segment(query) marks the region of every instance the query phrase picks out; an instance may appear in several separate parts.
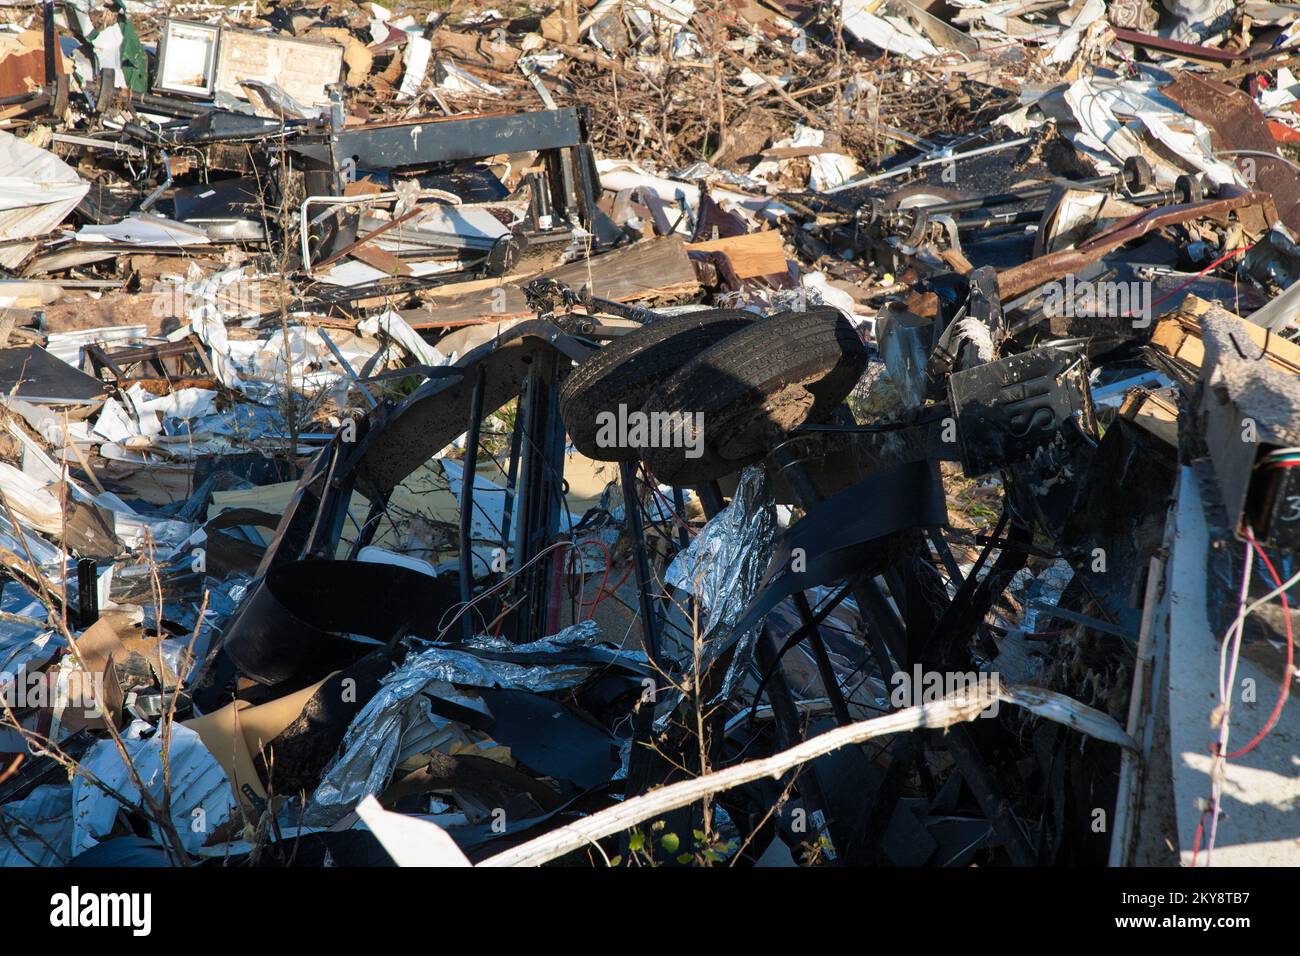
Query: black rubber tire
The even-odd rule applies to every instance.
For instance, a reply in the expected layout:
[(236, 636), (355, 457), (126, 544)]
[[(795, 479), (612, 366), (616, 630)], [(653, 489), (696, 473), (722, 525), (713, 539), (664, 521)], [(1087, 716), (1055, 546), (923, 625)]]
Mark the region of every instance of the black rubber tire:
[(867, 367), (868, 355), (855, 327), (837, 309), (823, 307), (804, 311), (782, 313), (736, 333), (685, 364), (646, 399), (644, 413), (703, 414), (702, 455), (691, 459), (684, 448), (655, 448), (643, 450), (642, 459), (658, 481), (678, 485), (697, 484), (722, 477), (763, 458), (774, 443), (801, 424), (825, 420), (851, 391)]
[(612, 341), (577, 367), (562, 386), (559, 399), (560, 412), (573, 445), (581, 454), (598, 461), (635, 461), (640, 453), (636, 448), (598, 446), (596, 440), (598, 432), (597, 415), (602, 412), (616, 414), (620, 403), (630, 411), (640, 409), (648, 395), (686, 361), (753, 323), (760, 317), (754, 313), (730, 309), (706, 309), (665, 318), (634, 330)]

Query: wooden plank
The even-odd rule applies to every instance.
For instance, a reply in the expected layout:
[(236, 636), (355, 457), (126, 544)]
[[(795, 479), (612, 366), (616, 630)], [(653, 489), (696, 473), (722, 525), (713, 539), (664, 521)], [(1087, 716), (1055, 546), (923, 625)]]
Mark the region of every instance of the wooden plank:
[(1178, 409), (1176, 405), (1158, 393), (1142, 388), (1135, 388), (1127, 394), (1119, 410), (1119, 414), (1173, 447), (1177, 446)]
[[(1201, 341), (1200, 316), (1216, 305), (1194, 296), (1187, 296), (1179, 310), (1160, 320), (1152, 331), (1151, 345), (1162, 352), (1199, 369), (1204, 359), (1205, 350)], [(1300, 375), (1300, 346), (1249, 322), (1243, 322), (1243, 331), (1257, 351), (1253, 353), (1263, 359), (1266, 346), (1268, 360), (1279, 369)], [(1247, 343), (1242, 341), (1241, 346), (1246, 349)]]
[[(699, 292), (699, 284), (682, 238), (674, 236), (642, 241), (601, 255), (579, 260), (542, 273), (542, 277), (553, 278), (576, 290), (589, 286), (594, 296), (620, 302), (628, 302), (646, 299), (674, 299), (687, 297)], [(486, 286), (455, 297), (433, 301), (430, 308), (401, 313), (414, 329), (440, 328), (528, 317), (533, 314), (523, 293), (528, 277)]]
[(742, 279), (773, 275), (785, 275), (788, 270), (782, 238), (777, 230), (769, 230), (743, 235), (687, 244), (686, 249), (690, 252), (721, 252), (727, 255), (737, 277)]
[(391, 253), (371, 244), (367, 241), (352, 249), (349, 254), (354, 258), (389, 275), (411, 276), (413, 272), (408, 265)]
[(312, 270), (318, 270), (329, 266), (346, 256), (354, 254), (355, 250), (384, 234), (400, 224), (411, 219), (417, 215), (427, 210), (423, 207), (416, 207), (374, 229), (331, 255), (322, 261), (312, 264)]
[(502, 276), (464, 281), (438, 286), (422, 291), (421, 296), (425, 298), (446, 299), (453, 299), (473, 293), (494, 289), (500, 286), (533, 278), (539, 273), (535, 270), (526, 270)]

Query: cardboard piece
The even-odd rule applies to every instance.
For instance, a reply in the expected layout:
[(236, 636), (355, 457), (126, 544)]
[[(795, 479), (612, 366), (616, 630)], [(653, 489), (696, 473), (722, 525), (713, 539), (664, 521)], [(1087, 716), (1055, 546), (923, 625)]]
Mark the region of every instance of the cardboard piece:
[(78, 661), (83, 672), (90, 675), (102, 675), (105, 715), (89, 717), (85, 708), (78, 706), (66, 707), (59, 716), (60, 724), (74, 732), (85, 729), (106, 729), (105, 716), (112, 717), (115, 726), (120, 726), (124, 695), (114, 669), (111, 665), (114, 657), (119, 658), (127, 654), (122, 642), (123, 637), (134, 635), (135, 627), (132, 615), (120, 612), (104, 612), (93, 625), (76, 638)]
[(334, 674), (330, 674), (318, 682), (280, 699), (256, 706), (238, 700), (210, 714), (185, 721), (181, 724), (196, 733), (226, 773), (236, 798), (246, 810), (257, 811), (256, 803), (267, 799), (268, 793), (253, 759), (266, 744), (275, 739), (297, 718), (313, 695)]

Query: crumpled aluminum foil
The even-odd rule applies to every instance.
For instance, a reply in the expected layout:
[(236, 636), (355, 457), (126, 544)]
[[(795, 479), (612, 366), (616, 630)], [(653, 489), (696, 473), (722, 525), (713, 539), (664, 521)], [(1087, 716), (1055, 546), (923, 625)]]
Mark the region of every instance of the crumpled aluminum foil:
[[(546, 692), (572, 687), (584, 680), (597, 665), (575, 664), (520, 664), (477, 657), (468, 648), (519, 652), (560, 651), (597, 642), (600, 628), (594, 621), (582, 621), (542, 640), (520, 645), (484, 636), (475, 637), (469, 644), (456, 647), (436, 645), (410, 652), (403, 664), (383, 679), (379, 690), (350, 724), (342, 744), (343, 752), (327, 768), (306, 809), (303, 821), (311, 825), (328, 825), (341, 817), (366, 795), (383, 791), (398, 762), (403, 738), (416, 725), (433, 719), (421, 694), (437, 681), (467, 686), (490, 687)], [(645, 655), (627, 650), (628, 663), (644, 663)]]
[[(772, 554), (777, 531), (776, 511), (763, 468), (750, 465), (742, 474), (731, 503), (712, 519), (683, 552), (679, 553), (666, 571), (665, 580), (674, 587), (690, 592), (700, 604), (701, 638), (705, 644), (701, 667), (711, 665), (726, 648), (722, 639), (739, 619), (757, 590)], [(715, 701), (730, 698), (748, 668), (758, 632), (757, 627), (739, 638), (734, 656)]]
[(560, 651), (571, 647), (587, 645), (599, 636), (599, 626), (593, 621), (582, 621), (550, 637), (526, 644), (512, 644), (506, 640), (480, 636), (461, 646), (431, 646), (408, 657), (406, 662), (384, 681), (385, 685), (409, 668), (412, 679), (423, 677), (424, 683), (437, 680), (459, 685), (519, 689), (542, 693), (573, 687), (589, 676), (595, 665), (573, 663), (555, 664), (522, 664), (479, 657), (473, 653), (473, 649), (494, 651), (533, 652)]

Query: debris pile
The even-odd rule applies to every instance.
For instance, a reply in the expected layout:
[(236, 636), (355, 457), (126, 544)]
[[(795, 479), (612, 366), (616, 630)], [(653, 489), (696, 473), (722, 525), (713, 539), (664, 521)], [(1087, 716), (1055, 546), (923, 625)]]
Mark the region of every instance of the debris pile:
[(0, 865), (980, 865), (1297, 863), (1286, 816), (1296, 804), (1293, 613), (1300, 444), (1300, 80), (1300, 18), (1287, 4), (865, 0), (605, 0), (492, 8), (487, 4), (162, 5), (142, 0), (71, 0), (0, 7)]

